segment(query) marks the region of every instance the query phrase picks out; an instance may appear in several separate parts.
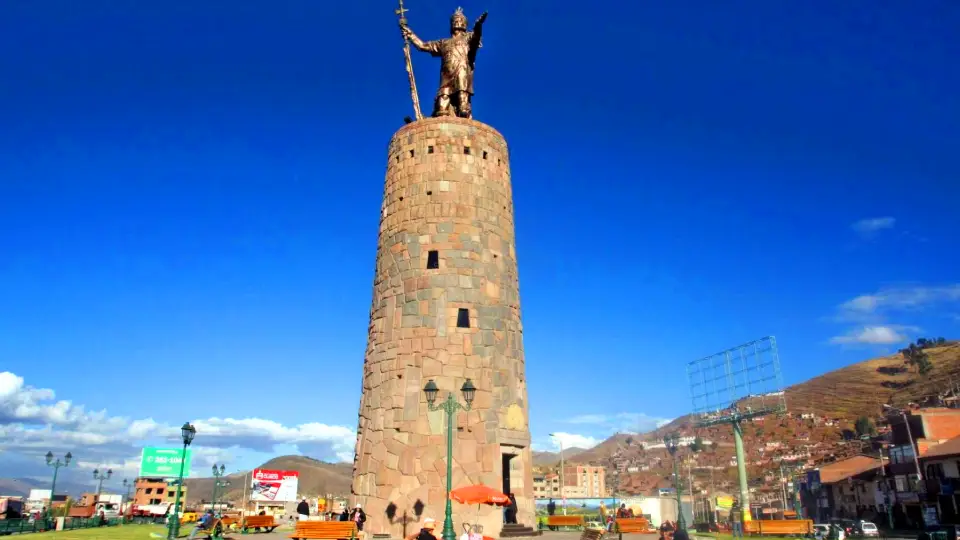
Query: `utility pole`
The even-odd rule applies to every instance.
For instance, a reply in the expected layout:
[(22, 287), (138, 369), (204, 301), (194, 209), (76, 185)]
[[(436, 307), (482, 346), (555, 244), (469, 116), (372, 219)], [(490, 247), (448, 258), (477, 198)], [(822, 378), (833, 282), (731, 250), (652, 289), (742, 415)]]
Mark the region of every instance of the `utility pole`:
[(563, 515), (567, 514), (565, 491), (565, 486), (564, 471), (565, 467), (564, 454), (564, 449), (562, 440), (556, 437), (556, 435), (551, 433), (550, 436), (556, 438), (559, 444), (560, 452), (560, 493), (562, 501), (562, 507)]

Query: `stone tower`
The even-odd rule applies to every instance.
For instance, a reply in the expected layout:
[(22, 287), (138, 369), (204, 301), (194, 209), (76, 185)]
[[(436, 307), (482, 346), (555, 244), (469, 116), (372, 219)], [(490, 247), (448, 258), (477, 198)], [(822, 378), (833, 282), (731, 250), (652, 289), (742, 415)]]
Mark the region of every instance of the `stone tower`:
[[(440, 388), (439, 402), (451, 391), (462, 402), (459, 387), (470, 377), (477, 388), (471, 411), (457, 413), (453, 458), (452, 487), (481, 484), (516, 494), (519, 523), (534, 524), (532, 470), (509, 158), (506, 140), (492, 127), (463, 117), (425, 118), (404, 126), (393, 136), (388, 151), (368, 341), (365, 358), (352, 492), (367, 514), (367, 534), (389, 533), (395, 538), (416, 531), (416, 522), (430, 516), (442, 524), (446, 494), (446, 424), (443, 411), (429, 412), (422, 387), (432, 378)], [(486, 536), (499, 536), (503, 510), (489, 507), (468, 507), (454, 503), (454, 525), (459, 536), (464, 522), (481, 524)]]

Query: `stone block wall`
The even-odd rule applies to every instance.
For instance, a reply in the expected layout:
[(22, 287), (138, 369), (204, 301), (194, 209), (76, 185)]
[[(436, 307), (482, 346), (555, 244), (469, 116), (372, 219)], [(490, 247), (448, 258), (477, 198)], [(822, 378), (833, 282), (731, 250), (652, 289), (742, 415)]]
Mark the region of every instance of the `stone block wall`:
[[(394, 135), (389, 146), (363, 382), (352, 490), (357, 503), (363, 504), (368, 516), (366, 532), (402, 535), (404, 515), (410, 520), (406, 533), (416, 530), (415, 522), (427, 516), (442, 521), (446, 494), (446, 421), (443, 412), (429, 412), (422, 388), (432, 378), (440, 388), (439, 402), (451, 391), (462, 402), (459, 388), (469, 377), (477, 388), (471, 410), (457, 413), (453, 457), (453, 488), (480, 483), (502, 490), (505, 464), (519, 508), (519, 521), (534, 524), (532, 471), (509, 159), (506, 141), (495, 129), (481, 123), (461, 118), (428, 118), (404, 126)], [(486, 536), (499, 535), (503, 512), (498, 508), (482, 508), (453, 505), (458, 536), (463, 522), (480, 523)]]

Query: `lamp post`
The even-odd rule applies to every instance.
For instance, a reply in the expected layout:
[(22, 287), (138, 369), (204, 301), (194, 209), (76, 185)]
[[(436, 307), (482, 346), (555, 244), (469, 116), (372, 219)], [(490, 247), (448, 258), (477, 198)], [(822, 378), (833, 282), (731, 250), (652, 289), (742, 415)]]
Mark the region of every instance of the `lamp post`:
[(564, 472), (565, 464), (564, 449), (562, 439), (556, 437), (556, 434), (551, 433), (549, 435), (557, 440), (559, 444), (560, 452), (560, 493), (562, 501), (562, 511), (565, 516), (567, 514), (566, 503), (564, 479)]
[(103, 481), (110, 478), (113, 473), (112, 469), (108, 469), (105, 473), (101, 473), (98, 469), (94, 469), (93, 474), (94, 479), (98, 481), (98, 486), (96, 494), (96, 502), (99, 502), (100, 494), (101, 494)]
[(180, 472), (179, 473), (173, 511), (168, 524), (168, 540), (175, 540), (179, 533), (180, 520), (179, 516), (181, 495), (183, 488), (183, 482), (184, 468), (186, 460), (186, 452), (187, 448), (195, 437), (196, 431), (195, 427), (189, 423), (185, 423), (181, 428), (181, 433), (183, 444)]
[(451, 391), (448, 395), (447, 399), (436, 406), (436, 400), (439, 389), (435, 382), (431, 379), (427, 383), (424, 388), (429, 411), (443, 410), (447, 417), (447, 487), (444, 522), (442, 534), (442, 540), (456, 540), (456, 534), (453, 526), (450, 493), (452, 489), (452, 463), (454, 419), (458, 410), (469, 411), (476, 391), (475, 387), (470, 379), (466, 380), (460, 389), (465, 401), (465, 405), (458, 402)]
[(216, 506), (218, 491), (219, 488), (227, 485), (227, 482), (221, 482), (221, 478), (224, 476), (225, 470), (225, 465), (222, 464), (218, 467), (215, 463), (212, 467), (212, 473), (215, 479), (213, 488), (212, 503), (211, 508), (216, 514)]
[(676, 453), (678, 449), (679, 442), (679, 438), (676, 433), (671, 433), (665, 436), (663, 440), (667, 450), (670, 454), (673, 462), (673, 470), (677, 496), (678, 513), (677, 524), (677, 529), (682, 530), (686, 529), (685, 519), (683, 514), (681, 498), (682, 494), (682, 482), (679, 476), (677, 459), (676, 458)]
[(62, 462), (59, 457), (55, 460), (52, 452), (49, 451), (45, 456), (47, 466), (53, 467), (54, 471), (51, 489), (50, 501), (47, 507), (47, 514), (52, 513), (55, 491), (57, 476), (59, 468), (68, 466), (72, 458), (72, 454), (68, 452), (65, 454)]

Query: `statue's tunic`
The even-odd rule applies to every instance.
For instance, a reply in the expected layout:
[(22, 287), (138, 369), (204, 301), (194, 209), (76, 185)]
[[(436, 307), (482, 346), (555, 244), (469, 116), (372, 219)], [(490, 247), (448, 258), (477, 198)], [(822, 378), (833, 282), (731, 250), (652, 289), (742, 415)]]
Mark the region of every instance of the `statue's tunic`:
[(466, 92), (472, 95), (474, 91), (473, 84), (474, 62), (476, 51), (480, 44), (474, 41), (475, 32), (462, 32), (449, 38), (424, 43), (423, 49), (432, 55), (441, 57), (441, 72), (439, 93), (448, 95), (455, 92)]

